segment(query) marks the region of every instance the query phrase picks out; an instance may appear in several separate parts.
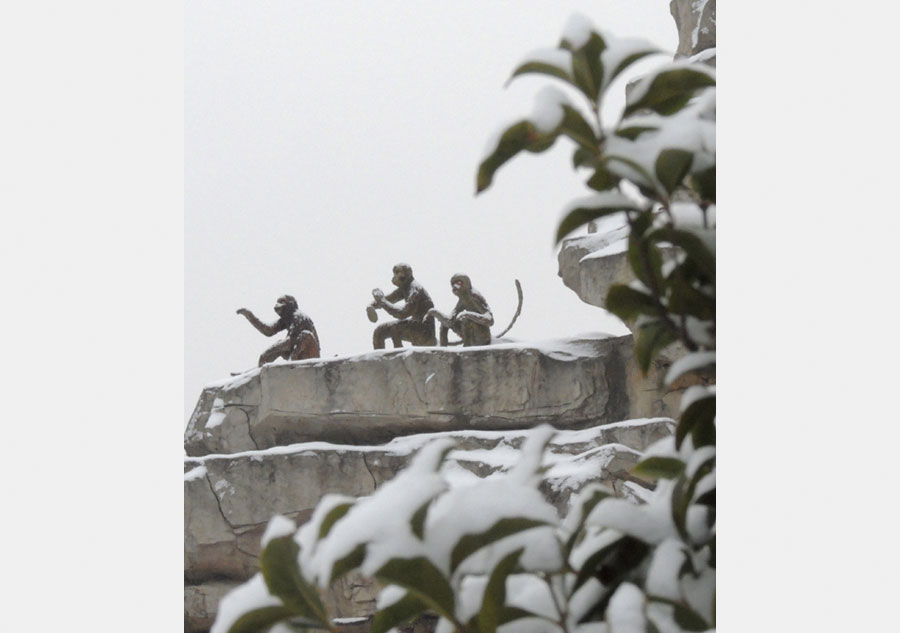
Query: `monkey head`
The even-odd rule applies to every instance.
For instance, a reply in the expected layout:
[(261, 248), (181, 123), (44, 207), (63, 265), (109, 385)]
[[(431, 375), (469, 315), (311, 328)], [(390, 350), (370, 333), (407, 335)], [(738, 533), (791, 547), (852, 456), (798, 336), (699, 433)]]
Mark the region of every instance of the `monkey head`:
[(395, 286), (406, 289), (413, 280), (413, 275), (411, 267), (407, 264), (403, 263), (399, 263), (393, 267), (393, 273), (392, 282)]
[(274, 310), (280, 317), (291, 316), (298, 310), (298, 304), (294, 297), (288, 295), (284, 295), (279, 297), (274, 307)]
[(472, 285), (469, 277), (464, 274), (456, 274), (451, 277), (451, 286), (453, 294), (457, 296), (461, 294), (467, 294), (471, 291)]

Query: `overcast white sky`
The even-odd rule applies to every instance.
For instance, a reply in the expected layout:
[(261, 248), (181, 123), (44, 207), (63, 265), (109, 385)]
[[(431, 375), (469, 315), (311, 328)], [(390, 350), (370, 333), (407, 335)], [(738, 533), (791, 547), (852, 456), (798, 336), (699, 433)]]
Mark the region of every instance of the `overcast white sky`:
[[(101, 586), (103, 619), (137, 632), (178, 630), (182, 620), (182, 450), (181, 303), (182, 159), (186, 162), (185, 284), (188, 294), (221, 293), (222, 314), (203, 327), (185, 323), (187, 371), (202, 376), (185, 386), (192, 404), (203, 381), (252, 364), (266, 340), (231, 313), (239, 300), (254, 309), (269, 309), (276, 294), (291, 289), (321, 326), (336, 310), (312, 308), (311, 280), (295, 259), (257, 299), (247, 296), (265, 253), (245, 254), (218, 235), (199, 241), (211, 223), (237, 213), (264, 213), (266, 205), (200, 205), (213, 185), (199, 186), (197, 157), (240, 158), (211, 146), (245, 147), (252, 106), (269, 107), (239, 83), (230, 98), (207, 94), (198, 79), (227, 84), (241, 66), (258, 67), (257, 82), (285, 61), (257, 63), (261, 47), (239, 44), (236, 37), (276, 5), (248, 1), (240, 19), (220, 20), (232, 3), (54, 1), (7, 3), (0, 24), (0, 63), (5, 81), (0, 120), (0, 207), (5, 213), (0, 265), (4, 284), (4, 458), (1, 462), (4, 543), (13, 543), (3, 563), (21, 588), (47, 585), (48, 566), (34, 564), (34, 551), (50, 552), (54, 608), (48, 615), (46, 591), (18, 591), (3, 620), (9, 630), (34, 629), (37, 615), (95, 623)], [(720, 498), (717, 516), (723, 531), (717, 612), (724, 629), (767, 630), (775, 620), (786, 630), (874, 630), (892, 620), (898, 561), (893, 514), (882, 484), (895, 480), (897, 337), (892, 333), (897, 265), (896, 160), (891, 158), (900, 118), (872, 115), (895, 101), (891, 70), (896, 37), (890, 4), (727, 3), (719, 7), (717, 160), (719, 207), (717, 243), (720, 389), (719, 474), (730, 493)], [(515, 114), (528, 111), (536, 79), (501, 90), (512, 65), (531, 48), (554, 44), (573, 3), (545, 2), (551, 16), (524, 2), (468, 4), (447, 24), (480, 30), (448, 45), (451, 60), (481, 55), (469, 69), (483, 82), (454, 106), (465, 157), (442, 161), (447, 138), (416, 139), (402, 149), (415, 158), (369, 195), (403, 187), (427, 154), (448, 184), (440, 190), (505, 221), (504, 257), (541, 262), (548, 287), (559, 287), (549, 243), (555, 216), (571, 192), (541, 194), (568, 178), (567, 157), (524, 159), (501, 172), (494, 188), (472, 203), (473, 172), (487, 136)], [(378, 100), (354, 104), (345, 126), (367, 134), (350, 144), (332, 127), (314, 149), (321, 164), (343, 163), (346, 176), (324, 196), (300, 167), (289, 172), (306, 195), (288, 198), (293, 209), (312, 211), (359, 185), (358, 155), (373, 156), (395, 168), (407, 155), (376, 147)], [(389, 266), (400, 253), (374, 261), (388, 234), (382, 228), (366, 254), (347, 239), (377, 206), (342, 209), (356, 221), (316, 230), (367, 278), (353, 304), (361, 321), (323, 336), (326, 352), (370, 331), (363, 310), (371, 286), (388, 284)], [(666, 0), (580, 3), (596, 23), (610, 23), (616, 8), (642, 8), (619, 32), (646, 35), (658, 21), (662, 38), (669, 30)], [(280, 104), (311, 139), (317, 118), (303, 104), (342, 91), (323, 74), (315, 86), (293, 69), (279, 84), (302, 83), (305, 99)], [(498, 256), (485, 271), (469, 270), (504, 322), (513, 296), (512, 279), (500, 279)], [(312, 70), (332, 59), (363, 65), (345, 36), (327, 45), (315, 38), (322, 24), (303, 36), (316, 43), (306, 62)], [(838, 475), (851, 433), (858, 430), (865, 478)], [(425, 101), (435, 113), (444, 92), (412, 92), (421, 77), (402, 82), (397, 108)], [(199, 340), (208, 335), (233, 357), (204, 368)], [(401, 38), (383, 36), (384, 48), (400, 60), (411, 55)], [(245, 172), (232, 165), (214, 185), (225, 188)], [(436, 285), (469, 263), (441, 263)], [(182, 146), (182, 63), (185, 71), (185, 157)], [(771, 494), (795, 481), (803, 483), (803, 494)], [(206, 304), (184, 297), (186, 318)], [(510, 209), (505, 199), (521, 188), (525, 201)], [(455, 199), (427, 213), (460, 212)], [(517, 212), (541, 195), (541, 202), (517, 223)], [(275, 143), (247, 155), (260, 163)], [(433, 288), (436, 301), (446, 309), (451, 296)], [(404, 198), (406, 211), (420, 209), (423, 201)], [(252, 64), (231, 59), (242, 49)], [(202, 257), (221, 270), (200, 269)], [(778, 573), (758, 564), (777, 560)], [(197, 128), (203, 117), (217, 129)], [(201, 66), (200, 46), (211, 51)]]
[[(675, 25), (664, 0), (517, 2), (353, 2), (192, 0), (186, 3), (185, 44), (185, 422), (204, 384), (254, 366), (260, 352), (271, 343), (234, 311), (245, 306), (267, 321), (276, 318), (271, 306), (280, 294), (292, 294), (317, 325), (324, 357), (370, 351), (373, 326), (364, 315), (374, 287), (390, 290), (391, 267), (400, 261), (409, 263), (440, 309), (447, 311), (455, 304), (448, 282), (453, 273), (466, 272), (491, 305), (496, 319), (495, 334), (507, 325), (516, 308), (515, 278), (522, 282), (525, 297), (522, 315), (509, 336), (522, 340), (551, 338), (595, 331), (625, 332), (616, 320), (579, 300), (559, 279), (552, 239), (563, 206), (588, 192), (570, 165), (571, 146), (563, 140), (548, 154), (521, 156), (500, 171), (491, 189), (474, 197), (475, 174), (489, 138), (505, 125), (530, 113), (536, 91), (553, 80), (527, 76), (504, 88), (512, 70), (532, 49), (556, 47), (568, 17), (577, 11), (617, 36), (641, 36), (672, 52), (678, 43)], [(607, 122), (614, 122), (621, 99), (608, 107)]]

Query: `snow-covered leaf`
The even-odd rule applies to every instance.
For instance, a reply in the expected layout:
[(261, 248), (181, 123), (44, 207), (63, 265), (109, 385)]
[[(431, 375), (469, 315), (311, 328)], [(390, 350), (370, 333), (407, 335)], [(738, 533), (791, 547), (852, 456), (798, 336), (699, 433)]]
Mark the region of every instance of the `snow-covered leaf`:
[(653, 480), (661, 478), (674, 479), (681, 475), (685, 468), (685, 464), (680, 459), (664, 457), (650, 457), (638, 463), (632, 471), (635, 475)]
[(316, 588), (308, 584), (303, 578), (298, 565), (299, 547), (291, 535), (271, 539), (261, 552), (259, 562), (262, 575), (270, 592), (277, 597), (294, 613), (310, 620), (318, 622), (326, 628), (329, 619)]
[(674, 113), (686, 104), (698, 90), (715, 85), (715, 70), (703, 65), (695, 65), (684, 62), (673, 62), (645, 76), (638, 81), (627, 96), (625, 112), (626, 117), (639, 110), (648, 109), (663, 115), (668, 115)]
[(374, 615), (372, 626), (372, 633), (385, 633), (391, 629), (402, 625), (428, 609), (428, 605), (418, 598), (407, 591), (404, 596), (398, 600), (385, 607), (379, 606)]
[(625, 321), (636, 318), (639, 314), (658, 314), (658, 309), (656, 303), (652, 297), (647, 294), (620, 284), (616, 284), (609, 289), (604, 305), (606, 309)]
[(508, 536), (533, 528), (547, 525), (546, 521), (541, 521), (519, 517), (501, 519), (484, 532), (467, 534), (460, 539), (452, 551), (450, 563), (451, 571), (456, 569), (460, 563), (473, 553), (486, 546)]
[(406, 589), (415, 596), (444, 617), (453, 618), (455, 609), (455, 599), (453, 590), (448, 581), (432, 562), (423, 556), (409, 559), (394, 558), (390, 560), (374, 574), (380, 581), (397, 585)]
[(635, 355), (642, 372), (646, 374), (654, 357), (664, 348), (677, 339), (675, 333), (660, 320), (650, 320), (639, 327), (635, 347)]
[(273, 625), (286, 620), (295, 614), (292, 610), (285, 607), (272, 606), (249, 610), (241, 614), (227, 630), (227, 633), (263, 633), (269, 630)]
[(672, 363), (667, 372), (664, 381), (666, 385), (670, 385), (685, 374), (710, 367), (714, 367), (716, 362), (716, 351), (702, 351), (700, 352), (692, 352)]
[(658, 180), (663, 186), (667, 192), (671, 195), (674, 190), (680, 186), (685, 177), (688, 173), (693, 160), (693, 153), (682, 149), (673, 149), (665, 149), (658, 155), (655, 165), (655, 173)]
[(640, 211), (645, 208), (617, 190), (611, 190), (597, 193), (591, 196), (578, 199), (569, 204), (563, 212), (563, 216), (558, 227), (556, 237), (557, 244), (567, 235), (581, 226), (593, 220), (624, 211)]
[[(698, 443), (698, 439), (703, 440), (715, 439), (709, 438), (709, 434), (714, 432), (714, 425), (716, 410), (715, 393), (706, 391), (702, 396), (692, 400), (683, 413), (676, 428), (675, 441), (679, 448), (687, 435), (697, 433), (700, 437), (694, 437), (694, 446), (698, 447), (709, 442)], [(686, 391), (682, 398), (687, 395)]]
[(477, 615), (478, 633), (495, 633), (498, 626), (502, 623), (503, 610), (506, 602), (506, 579), (516, 567), (524, 549), (518, 549), (503, 558), (494, 569), (484, 590), (482, 603)]
[(510, 81), (517, 76), (536, 73), (553, 77), (563, 80), (568, 84), (574, 86), (574, 81), (571, 74), (572, 57), (571, 52), (563, 49), (546, 49), (533, 52), (526, 57), (526, 61), (517, 66), (510, 77)]

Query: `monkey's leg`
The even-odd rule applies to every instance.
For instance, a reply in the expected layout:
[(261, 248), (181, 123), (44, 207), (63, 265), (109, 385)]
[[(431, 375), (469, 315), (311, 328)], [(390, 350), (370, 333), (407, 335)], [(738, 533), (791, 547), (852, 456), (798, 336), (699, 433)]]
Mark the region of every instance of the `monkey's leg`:
[(379, 325), (375, 330), (373, 334), (373, 345), (374, 349), (385, 349), (385, 342), (391, 335), (392, 326), (397, 322), (393, 321)]
[(293, 342), (289, 339), (285, 339), (273, 345), (262, 353), (259, 359), (259, 365), (260, 367), (267, 363), (269, 363), (280, 357), (287, 359), (289, 356), (293, 347)]
[(311, 332), (307, 330), (303, 330), (297, 335), (291, 356), (291, 360), (302, 360), (310, 358), (320, 358), (320, 350), (318, 342)]

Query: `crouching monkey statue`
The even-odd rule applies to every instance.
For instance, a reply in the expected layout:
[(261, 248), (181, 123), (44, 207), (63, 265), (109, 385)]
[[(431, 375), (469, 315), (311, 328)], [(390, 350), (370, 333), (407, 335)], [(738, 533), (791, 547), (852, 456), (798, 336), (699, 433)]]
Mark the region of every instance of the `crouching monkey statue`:
[(280, 357), (287, 360), (300, 360), (320, 357), (320, 349), (318, 337), (312, 320), (298, 309), (298, 305), (294, 297), (286, 294), (277, 299), (274, 310), (280, 316), (275, 323), (268, 325), (260, 321), (250, 310), (243, 308), (237, 310), (237, 314), (243, 315), (257, 330), (266, 336), (270, 337), (281, 331), (287, 330), (287, 337), (281, 341), (273, 345), (263, 352), (259, 359), (259, 367)]
[[(449, 317), (432, 308), (429, 313), (440, 321), (440, 345), (444, 346), (461, 344), (465, 346), (487, 345), (492, 342), (490, 328), (494, 323), (493, 315), (483, 295), (473, 288), (469, 276), (462, 274), (456, 274), (451, 279), (451, 290), (459, 299)], [(523, 297), (520, 281), (515, 280), (518, 297), (518, 306), (510, 324), (495, 338), (500, 339), (512, 328), (521, 313)], [(454, 331), (462, 341), (448, 342), (448, 331)]]
[[(372, 291), (374, 300), (367, 308), (368, 319), (373, 322), (377, 321), (376, 309), (382, 309), (396, 319), (380, 325), (375, 329), (373, 336), (373, 349), (384, 349), (387, 338), (391, 339), (395, 348), (402, 347), (402, 341), (409, 341), (412, 345), (427, 346), (437, 345), (434, 317), (429, 314), (429, 310), (434, 307), (434, 303), (422, 285), (414, 279), (411, 267), (407, 264), (399, 263), (393, 267), (392, 283), (398, 288), (387, 296), (378, 288)], [(402, 307), (393, 305), (401, 300), (405, 301)]]
[(440, 345), (445, 346), (449, 345), (447, 333), (451, 330), (461, 338), (463, 346), (488, 345), (491, 341), (490, 327), (494, 324), (494, 319), (489, 307), (483, 295), (473, 288), (469, 276), (462, 274), (456, 274), (451, 277), (451, 288), (458, 301), (451, 314), (447, 316), (434, 309), (428, 312), (441, 323), (440, 332)]

